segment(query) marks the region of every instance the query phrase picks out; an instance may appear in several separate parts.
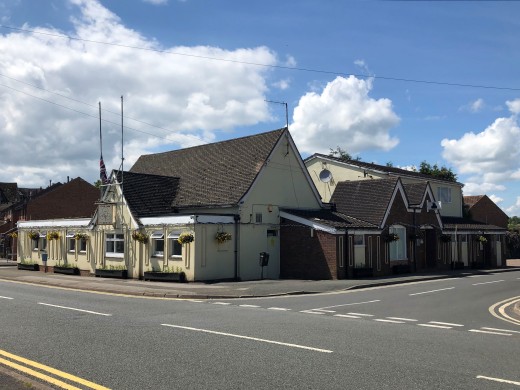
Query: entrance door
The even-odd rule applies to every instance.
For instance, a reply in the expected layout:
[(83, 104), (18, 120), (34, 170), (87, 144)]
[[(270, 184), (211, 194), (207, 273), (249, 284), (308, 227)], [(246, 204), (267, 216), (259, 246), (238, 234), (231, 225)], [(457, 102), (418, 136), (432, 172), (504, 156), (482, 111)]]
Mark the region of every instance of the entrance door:
[(437, 247), (436, 242), (437, 240), (435, 231), (432, 229), (424, 230), (425, 240), (426, 245), (425, 246), (425, 256), (426, 268), (436, 268), (437, 251)]

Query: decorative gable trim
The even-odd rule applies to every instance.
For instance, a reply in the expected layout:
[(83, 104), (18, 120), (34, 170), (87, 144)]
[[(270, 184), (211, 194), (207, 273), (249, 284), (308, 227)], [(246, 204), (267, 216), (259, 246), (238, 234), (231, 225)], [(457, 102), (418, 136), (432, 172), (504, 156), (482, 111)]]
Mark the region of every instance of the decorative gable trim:
[(392, 207), (398, 195), (400, 194), (403, 201), (407, 210), (409, 209), (409, 203), (402, 183), (400, 178), (397, 178), (396, 184), (393, 192), (389, 202), (380, 226), (381, 230), (385, 226)]
[(280, 211), (280, 217), (296, 222), (314, 229), (326, 232), (330, 234), (341, 235), (347, 232), (343, 229), (338, 229), (321, 224), (302, 217), (298, 216), (282, 211)]

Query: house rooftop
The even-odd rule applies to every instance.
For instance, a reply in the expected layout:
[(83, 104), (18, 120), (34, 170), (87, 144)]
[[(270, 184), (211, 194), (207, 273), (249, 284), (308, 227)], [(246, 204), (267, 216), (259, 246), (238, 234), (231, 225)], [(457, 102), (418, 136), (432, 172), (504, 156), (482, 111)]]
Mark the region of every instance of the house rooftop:
[(404, 169), (390, 166), (374, 164), (375, 163), (369, 163), (357, 160), (350, 160), (346, 161), (340, 158), (319, 153), (315, 153), (304, 160), (306, 162), (312, 159), (317, 158), (327, 159), (347, 165), (354, 166), (366, 170), (371, 170), (376, 172), (385, 173), (389, 175), (420, 178), (424, 180), (433, 181), (438, 181), (462, 185), (461, 183), (439, 178), (431, 175), (425, 174)]
[(197, 207), (222, 207), (236, 205), (249, 189), (277, 143), (287, 129), (283, 128), (277, 130), (230, 140), (161, 153), (140, 156), (130, 170), (131, 173), (151, 174), (155, 175), (173, 177), (178, 179), (176, 195), (172, 201), (172, 206), (180, 208)]

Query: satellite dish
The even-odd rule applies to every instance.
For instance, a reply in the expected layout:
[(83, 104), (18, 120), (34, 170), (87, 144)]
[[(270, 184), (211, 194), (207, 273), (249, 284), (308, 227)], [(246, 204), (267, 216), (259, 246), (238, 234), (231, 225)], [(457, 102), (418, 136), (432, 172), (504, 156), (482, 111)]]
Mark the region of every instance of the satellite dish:
[(324, 169), (320, 172), (319, 177), (320, 181), (327, 183), (332, 179), (332, 174), (329, 170), (325, 169)]

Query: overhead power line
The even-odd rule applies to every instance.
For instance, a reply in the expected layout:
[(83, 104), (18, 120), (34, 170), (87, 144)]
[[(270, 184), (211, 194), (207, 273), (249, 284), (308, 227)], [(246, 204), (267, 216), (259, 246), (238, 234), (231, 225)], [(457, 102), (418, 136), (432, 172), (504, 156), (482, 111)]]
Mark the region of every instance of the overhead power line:
[(385, 76), (380, 76), (361, 74), (349, 73), (319, 69), (296, 67), (258, 63), (222, 58), (170, 51), (153, 48), (134, 46), (116, 43), (92, 40), (61, 34), (50, 33), (46, 32), (18, 28), (4, 25), (0, 25), (1, 28), (17, 31), (54, 37), (104, 45), (120, 47), (138, 50), (149, 51), (180, 56), (209, 60), (227, 62), (253, 66), (278, 69), (314, 73), (326, 74), (340, 76), (353, 76), (359, 78), (371, 78), (392, 81), (427, 84), (434, 85), (457, 87), (474, 88), (513, 91), (520, 91), (520, 88), (472, 84), (444, 82), (438, 81), (405, 78)]

